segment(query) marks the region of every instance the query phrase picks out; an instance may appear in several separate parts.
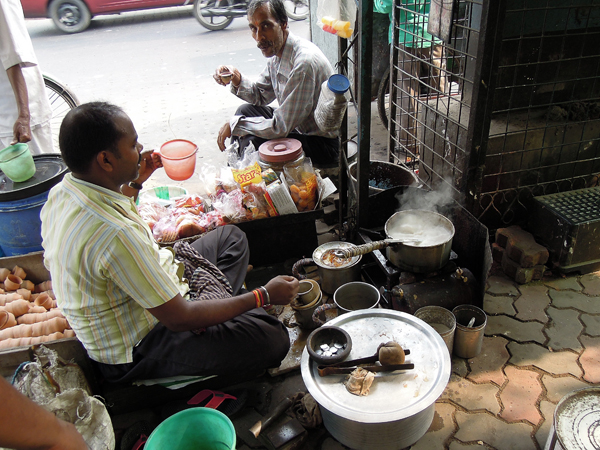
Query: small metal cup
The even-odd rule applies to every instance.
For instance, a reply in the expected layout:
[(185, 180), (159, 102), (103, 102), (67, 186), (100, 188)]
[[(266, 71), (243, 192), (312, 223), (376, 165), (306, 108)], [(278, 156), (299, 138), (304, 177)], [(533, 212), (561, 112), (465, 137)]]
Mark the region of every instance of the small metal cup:
[(456, 320), (454, 314), (447, 309), (440, 306), (426, 306), (417, 310), (414, 315), (431, 326), (440, 334), (446, 345), (451, 356), (452, 355), (456, 325)]
[[(487, 319), (486, 313), (478, 307), (471, 305), (459, 305), (453, 309), (453, 313), (456, 319), (456, 329), (454, 339), (454, 344), (453, 349), (456, 356), (467, 359), (475, 357), (481, 352)], [(468, 326), (473, 317), (476, 319), (471, 327)]]
[(310, 280), (300, 280), (299, 286), (298, 297), (303, 304), (307, 305), (311, 303), (319, 296), (320, 292), (318, 285), (316, 287)]

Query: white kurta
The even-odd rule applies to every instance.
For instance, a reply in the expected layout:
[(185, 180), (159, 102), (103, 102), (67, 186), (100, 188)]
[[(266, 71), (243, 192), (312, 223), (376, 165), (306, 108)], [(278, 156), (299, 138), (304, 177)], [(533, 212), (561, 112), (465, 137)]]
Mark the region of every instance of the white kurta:
[(32, 142), (28, 143), (33, 153), (53, 152), (50, 127), (50, 121), (52, 113), (50, 104), (46, 93), (41, 71), (38, 65), (31, 40), (26, 27), (22, 7), (19, 0), (0, 0), (0, 59), (3, 68), (0, 72), (0, 140), (4, 148), (9, 144), (13, 136), (13, 129), (18, 113), (15, 96), (5, 70), (19, 63), (27, 86), (31, 119), (30, 124), (32, 131)]

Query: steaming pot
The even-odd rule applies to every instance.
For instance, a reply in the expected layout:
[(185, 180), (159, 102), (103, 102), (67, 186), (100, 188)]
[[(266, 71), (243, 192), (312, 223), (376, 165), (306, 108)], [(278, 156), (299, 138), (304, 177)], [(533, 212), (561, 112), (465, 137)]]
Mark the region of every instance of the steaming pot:
[(399, 235), (410, 236), (410, 227), (418, 226), (418, 235), (424, 236), (424, 241), (417, 245), (413, 243), (405, 243), (390, 245), (386, 250), (386, 254), (389, 261), (398, 268), (415, 273), (426, 273), (438, 270), (447, 264), (450, 256), (453, 238), (455, 230), (451, 221), (442, 215), (431, 211), (419, 210), (406, 210), (394, 213), (387, 221), (384, 229), (388, 239), (397, 239)]

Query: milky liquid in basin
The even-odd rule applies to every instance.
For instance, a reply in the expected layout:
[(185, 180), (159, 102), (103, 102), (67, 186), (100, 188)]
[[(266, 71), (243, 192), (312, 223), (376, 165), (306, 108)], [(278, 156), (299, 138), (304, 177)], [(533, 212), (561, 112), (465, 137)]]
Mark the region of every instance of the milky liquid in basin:
[(427, 223), (427, 219), (414, 215), (409, 215), (403, 218), (402, 222), (395, 224), (387, 230), (391, 239), (406, 240), (418, 240), (418, 242), (409, 242), (406, 244), (420, 247), (429, 247), (444, 244), (452, 238), (452, 232), (445, 227), (439, 224), (433, 225)]

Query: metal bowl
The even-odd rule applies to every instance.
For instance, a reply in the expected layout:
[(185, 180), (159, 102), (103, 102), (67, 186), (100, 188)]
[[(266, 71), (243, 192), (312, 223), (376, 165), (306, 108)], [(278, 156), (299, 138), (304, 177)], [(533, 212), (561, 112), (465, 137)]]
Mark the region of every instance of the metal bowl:
[[(343, 361), (347, 358), (351, 350), (352, 345), (352, 341), (349, 334), (343, 329), (336, 327), (326, 326), (315, 330), (308, 336), (306, 347), (309, 354), (312, 359), (319, 364), (332, 364)], [(326, 351), (327, 348), (331, 349), (336, 348), (333, 353)]]

